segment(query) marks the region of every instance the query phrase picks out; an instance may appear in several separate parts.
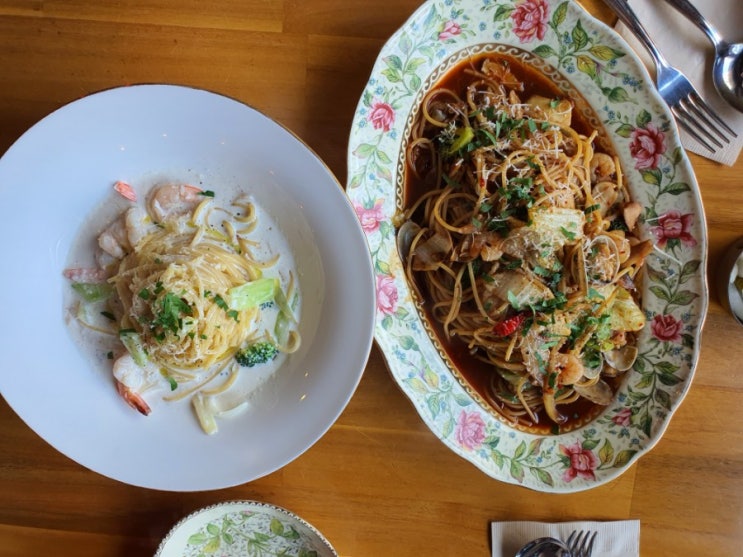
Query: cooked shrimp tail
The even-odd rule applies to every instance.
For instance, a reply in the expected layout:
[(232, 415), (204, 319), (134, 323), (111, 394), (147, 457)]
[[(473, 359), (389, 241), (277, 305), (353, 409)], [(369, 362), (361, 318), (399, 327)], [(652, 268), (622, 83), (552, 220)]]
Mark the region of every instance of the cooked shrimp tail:
[(130, 184), (122, 181), (117, 181), (114, 185), (114, 189), (121, 195), (125, 198), (136, 203), (137, 197), (136, 193)]
[(117, 391), (127, 404), (145, 416), (150, 414), (151, 410), (149, 406), (141, 395), (136, 392), (125, 385), (119, 380), (115, 379)]
[(79, 283), (102, 283), (106, 281), (109, 275), (109, 274), (105, 269), (99, 268), (68, 268), (63, 271), (63, 276), (71, 281)]

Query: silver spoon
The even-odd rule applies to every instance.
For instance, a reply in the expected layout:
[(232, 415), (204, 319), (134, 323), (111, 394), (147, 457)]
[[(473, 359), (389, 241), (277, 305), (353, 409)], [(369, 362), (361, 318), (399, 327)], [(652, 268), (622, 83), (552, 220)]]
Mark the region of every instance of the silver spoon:
[[(514, 557), (537, 557), (543, 555), (552, 555), (556, 557), (573, 557), (569, 547), (559, 539), (551, 537), (542, 537), (534, 540), (526, 544), (516, 553)], [(545, 553), (549, 550), (552, 553)]]
[(715, 57), (713, 65), (713, 82), (720, 95), (732, 106), (743, 113), (743, 43), (727, 43), (716, 30), (712, 27), (695, 7), (687, 0), (665, 0), (700, 28), (707, 36), (713, 44), (715, 49)]

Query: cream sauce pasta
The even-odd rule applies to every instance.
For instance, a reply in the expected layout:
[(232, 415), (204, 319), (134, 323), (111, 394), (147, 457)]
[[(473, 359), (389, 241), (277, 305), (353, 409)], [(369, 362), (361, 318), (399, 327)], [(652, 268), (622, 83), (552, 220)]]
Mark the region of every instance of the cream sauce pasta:
[(208, 433), (217, 432), (217, 419), (244, 408), (248, 395), (276, 371), (284, 359), (302, 344), (297, 324), (301, 314), (301, 294), (290, 247), (274, 220), (249, 196), (237, 190), (214, 191), (183, 183), (163, 183), (141, 193), (129, 183), (115, 182), (115, 198), (85, 224), (64, 274), (71, 285), (66, 300), (69, 327), (74, 337), (112, 371), (114, 387), (128, 405), (147, 416), (160, 403), (190, 400), (201, 427)]

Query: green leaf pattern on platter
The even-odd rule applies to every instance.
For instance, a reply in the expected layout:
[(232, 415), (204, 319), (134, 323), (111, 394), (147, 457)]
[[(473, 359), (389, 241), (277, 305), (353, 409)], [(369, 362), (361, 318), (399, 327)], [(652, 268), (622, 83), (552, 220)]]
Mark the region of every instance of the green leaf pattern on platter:
[[(571, 0), (431, 0), (423, 5), (384, 47), (361, 97), (353, 123), (349, 147), (347, 191), (367, 236), (376, 275), (378, 315), (376, 337), (394, 376), (427, 424), (447, 446), (495, 478), (544, 491), (566, 492), (587, 489), (617, 477), (640, 455), (654, 445), (688, 388), (698, 354), (698, 338), (706, 309), (706, 229), (694, 177), (664, 105), (646, 83), (647, 75), (625, 44)], [(513, 53), (523, 52), (553, 68), (587, 99), (620, 159), (633, 197), (643, 205), (640, 227), (643, 236), (654, 241), (654, 252), (648, 257), (643, 292), (647, 325), (640, 338), (640, 355), (614, 402), (594, 421), (570, 433), (539, 437), (510, 428), (482, 406), (445, 363), (413, 301), (396, 248), (394, 218), (402, 202), (399, 192), (402, 169), (399, 155), (412, 109), (429, 86), (456, 62), (487, 48)]]
[(188, 537), (188, 544), (184, 551), (184, 557), (244, 556), (249, 557), (318, 557), (319, 553), (309, 540), (302, 535), (290, 521), (281, 519), (269, 513), (242, 510), (227, 513), (201, 527)]

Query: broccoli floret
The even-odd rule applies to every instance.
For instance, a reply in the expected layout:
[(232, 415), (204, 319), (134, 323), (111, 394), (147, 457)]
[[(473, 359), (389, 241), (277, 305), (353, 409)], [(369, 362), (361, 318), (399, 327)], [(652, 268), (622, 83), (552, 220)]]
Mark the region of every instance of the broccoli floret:
[(235, 356), (237, 362), (242, 366), (252, 367), (256, 365), (271, 361), (277, 357), (279, 351), (276, 345), (268, 341), (260, 341), (248, 345), (244, 348), (238, 351)]

